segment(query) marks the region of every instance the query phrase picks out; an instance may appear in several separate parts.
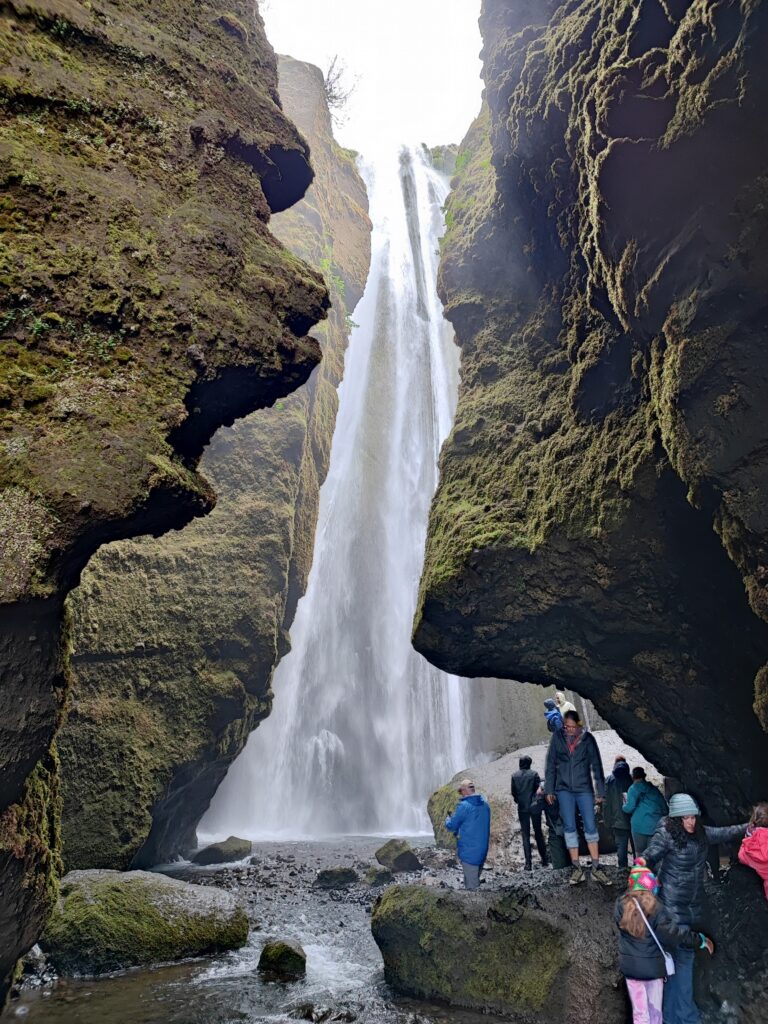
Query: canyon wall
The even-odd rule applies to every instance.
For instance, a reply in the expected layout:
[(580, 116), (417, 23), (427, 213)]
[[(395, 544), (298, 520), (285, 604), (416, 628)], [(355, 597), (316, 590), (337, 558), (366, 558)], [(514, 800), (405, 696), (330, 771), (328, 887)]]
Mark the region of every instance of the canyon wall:
[(0, 3), (0, 174), (3, 186), (0, 213), (0, 872), (0, 1006), (18, 956), (35, 941), (55, 894), (60, 855), (58, 770), (54, 739), (65, 701), (69, 644), (64, 599), (94, 551), (108, 540), (177, 528), (213, 508), (213, 487), (195, 468), (203, 448), (218, 427), (283, 396), (305, 382), (320, 357), (319, 345), (306, 333), (326, 312), (329, 297), (321, 277), (284, 248), (268, 231), (269, 215), (301, 199), (312, 179), (307, 143), (283, 114), (278, 97), (276, 62), (254, 5), (243, 0), (152, 0), (14, 0)]
[(592, 699), (601, 715), (659, 768), (695, 792), (713, 819), (743, 818), (752, 802), (768, 793), (768, 605), (766, 547), (768, 479), (767, 247), (768, 139), (764, 129), (768, 81), (764, 72), (768, 8), (758, 3), (733, 4), (722, 0), (580, 0), (514, 3), (483, 0), (485, 107), (458, 152), (441, 268), (441, 291), (462, 348), (462, 386), (455, 428), (442, 453), (440, 487), (433, 505), (415, 637), (416, 648), (449, 672), (565, 685)]
[(106, 546), (92, 559), (71, 602), (74, 676), (67, 720), (58, 743), (62, 762), (64, 859), (67, 868), (148, 866), (171, 858), (195, 846), (195, 827), (224, 775), (256, 724), (270, 712), (272, 670), (288, 648), (288, 631), (311, 565), (319, 490), (327, 469), (351, 312), (362, 294), (371, 253), (366, 191), (351, 154), (335, 143), (321, 72), (310, 65), (280, 57), (280, 95), (287, 114), (297, 123), (310, 145), (315, 178), (303, 202), (272, 220), (270, 229), (296, 254), (322, 270), (333, 302), (327, 322), (316, 330), (324, 358), (306, 386), (270, 409), (260, 411), (215, 435), (200, 464), (219, 496), (213, 514), (160, 539), (142, 538)]

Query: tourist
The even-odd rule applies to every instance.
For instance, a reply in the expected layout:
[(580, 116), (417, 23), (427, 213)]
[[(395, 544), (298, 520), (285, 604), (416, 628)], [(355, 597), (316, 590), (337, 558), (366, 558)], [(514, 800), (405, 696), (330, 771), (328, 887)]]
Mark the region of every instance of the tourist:
[(750, 820), (746, 836), (741, 845), (738, 855), (740, 862), (756, 871), (763, 881), (766, 899), (768, 900), (768, 803), (760, 803), (756, 807)]
[(490, 806), (482, 795), (475, 792), (475, 785), (471, 779), (465, 778), (459, 783), (458, 790), (461, 799), (453, 815), (445, 820), (445, 828), (457, 835), (457, 854), (462, 866), (465, 886), (466, 890), (476, 890), (480, 883), (480, 876), (488, 851), (490, 836), (490, 825), (491, 815)]
[(565, 698), (565, 694), (561, 691), (556, 691), (555, 700), (558, 708), (563, 716), (569, 711), (575, 712), (576, 710), (575, 705)]
[(631, 829), (630, 818), (623, 808), (626, 793), (630, 787), (632, 778), (629, 766), (624, 755), (618, 755), (615, 760), (613, 771), (606, 781), (603, 814), (605, 824), (613, 833), (617, 849), (617, 860), (619, 868), (628, 869), (628, 852), (631, 839)]
[(537, 848), (543, 867), (548, 865), (546, 845), (542, 829), (542, 815), (543, 807), (535, 802), (541, 786), (539, 773), (532, 769), (532, 759), (528, 756), (524, 756), (519, 759), (519, 770), (511, 775), (511, 794), (517, 806), (524, 856), (524, 870), (532, 872), (531, 829), (532, 823)]
[[(668, 816), (662, 820), (647, 846), (645, 857), (649, 867), (658, 875), (661, 886), (660, 894), (666, 908), (677, 925), (695, 929), (701, 928), (707, 919), (707, 904), (704, 886), (709, 846), (734, 841), (744, 836), (748, 824), (726, 827), (702, 826), (699, 806), (689, 794), (678, 793), (670, 798)], [(694, 950), (680, 948), (674, 951), (675, 971), (665, 986), (663, 1005), (665, 1024), (698, 1024), (700, 1018), (693, 994)]]
[(643, 860), (638, 860), (630, 872), (627, 892), (617, 900), (615, 920), (619, 928), (619, 970), (625, 978), (632, 1007), (634, 1024), (662, 1024), (662, 1007), (667, 966), (665, 952), (670, 946), (690, 951), (700, 947), (712, 954), (714, 950), (713, 942), (704, 935), (674, 921), (667, 908), (657, 898), (659, 883), (657, 878), (648, 868)]
[(630, 816), (632, 837), (636, 856), (643, 854), (662, 817), (668, 812), (667, 803), (660, 791), (647, 780), (643, 767), (636, 767), (632, 772), (633, 783), (629, 788), (624, 806), (624, 812)]
[(547, 755), (545, 791), (547, 800), (551, 803), (557, 798), (563, 823), (565, 840), (573, 868), (569, 882), (573, 885), (583, 882), (586, 877), (579, 860), (579, 840), (576, 818), (577, 808), (581, 816), (586, 841), (590, 853), (593, 879), (603, 885), (612, 885), (611, 881), (599, 861), (599, 837), (595, 814), (595, 785), (597, 789), (597, 802), (602, 803), (604, 792), (604, 774), (598, 745), (593, 735), (583, 727), (575, 710), (567, 710), (564, 715), (564, 729), (552, 735)]

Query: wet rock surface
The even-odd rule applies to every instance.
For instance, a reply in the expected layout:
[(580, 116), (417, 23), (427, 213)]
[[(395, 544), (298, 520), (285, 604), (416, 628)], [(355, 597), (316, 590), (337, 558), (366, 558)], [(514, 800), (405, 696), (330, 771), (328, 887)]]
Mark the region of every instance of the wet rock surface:
[(333, 868), (323, 869), (318, 872), (313, 884), (315, 888), (326, 889), (340, 889), (356, 883), (358, 880), (358, 874), (353, 868), (335, 867)]
[(375, 856), (379, 864), (393, 872), (399, 872), (419, 871), (422, 866), (416, 854), (406, 841), (393, 839), (377, 850)]
[(191, 858), (194, 864), (203, 865), (221, 864), (241, 860), (249, 856), (252, 850), (252, 843), (248, 840), (244, 840), (234, 836), (230, 836), (224, 841), (208, 845), (194, 854)]
[(298, 943), (279, 940), (267, 943), (263, 948), (260, 955), (258, 967), (259, 971), (270, 980), (292, 981), (302, 977), (306, 974), (306, 953)]

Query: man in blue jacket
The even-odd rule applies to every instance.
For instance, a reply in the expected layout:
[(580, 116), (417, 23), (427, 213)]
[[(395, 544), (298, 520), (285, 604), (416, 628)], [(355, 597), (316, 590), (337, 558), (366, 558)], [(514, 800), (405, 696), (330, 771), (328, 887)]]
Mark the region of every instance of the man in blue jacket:
[(458, 792), (461, 799), (453, 815), (446, 819), (445, 828), (457, 835), (457, 853), (463, 869), (465, 888), (469, 890), (475, 890), (479, 887), (481, 871), (487, 855), (489, 845), (491, 812), (489, 804), (483, 796), (475, 793), (475, 785), (471, 779), (465, 778), (459, 783)]

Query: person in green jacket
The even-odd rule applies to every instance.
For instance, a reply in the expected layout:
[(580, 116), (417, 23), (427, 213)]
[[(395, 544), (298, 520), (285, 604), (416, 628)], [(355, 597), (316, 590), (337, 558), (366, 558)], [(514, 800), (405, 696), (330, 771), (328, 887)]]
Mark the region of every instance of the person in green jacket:
[(636, 856), (642, 856), (661, 819), (668, 813), (668, 805), (661, 792), (646, 779), (646, 773), (642, 767), (635, 767), (632, 772), (633, 783), (629, 788), (623, 808), (624, 812), (630, 816), (631, 830)]

